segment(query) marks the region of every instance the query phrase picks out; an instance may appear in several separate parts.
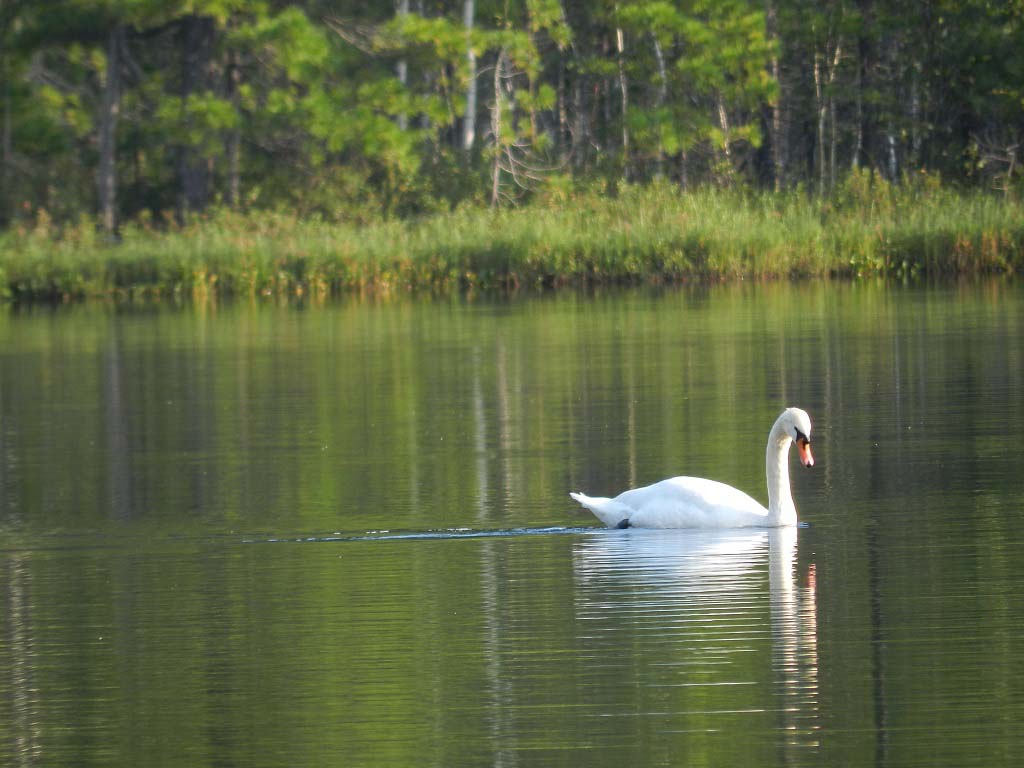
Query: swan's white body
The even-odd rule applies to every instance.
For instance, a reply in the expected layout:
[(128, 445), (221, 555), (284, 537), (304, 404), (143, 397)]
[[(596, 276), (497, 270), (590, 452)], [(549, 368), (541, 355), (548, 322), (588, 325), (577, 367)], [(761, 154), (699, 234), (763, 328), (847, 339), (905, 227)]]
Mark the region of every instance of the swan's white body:
[(800, 408), (788, 408), (777, 419), (770, 432), (766, 452), (766, 468), (769, 503), (767, 509), (746, 493), (720, 482), (695, 477), (673, 477), (648, 486), (626, 491), (613, 498), (593, 497), (574, 492), (570, 496), (593, 513), (609, 527), (664, 528), (726, 528), (791, 526), (797, 523), (796, 509), (791, 494), (788, 464), (788, 453), (792, 442), (797, 441), (801, 463), (805, 466), (814, 466), (809, 443), (811, 428), (810, 417)]

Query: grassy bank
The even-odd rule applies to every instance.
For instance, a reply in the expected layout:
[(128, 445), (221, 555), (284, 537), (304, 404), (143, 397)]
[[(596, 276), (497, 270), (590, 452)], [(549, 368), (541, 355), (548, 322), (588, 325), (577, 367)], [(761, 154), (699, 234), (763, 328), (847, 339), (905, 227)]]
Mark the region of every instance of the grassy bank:
[(614, 196), (591, 195), (556, 204), (550, 201), (508, 211), (466, 210), (422, 220), (355, 226), (297, 219), (286, 214), (220, 212), (181, 228), (158, 228), (139, 221), (124, 226), (119, 243), (110, 242), (87, 220), (74, 227), (57, 227), (43, 214), (0, 235), (0, 295), (9, 300), (66, 300), (95, 297), (298, 294), (324, 297), (353, 291), (444, 290), (541, 285), (714, 279), (1014, 272), (1024, 268), (1024, 204), (979, 193), (960, 194), (926, 183), (893, 187), (865, 175), (853, 179), (832, 200), (822, 202), (797, 193), (774, 195), (711, 190), (683, 194), (667, 187), (629, 188)]

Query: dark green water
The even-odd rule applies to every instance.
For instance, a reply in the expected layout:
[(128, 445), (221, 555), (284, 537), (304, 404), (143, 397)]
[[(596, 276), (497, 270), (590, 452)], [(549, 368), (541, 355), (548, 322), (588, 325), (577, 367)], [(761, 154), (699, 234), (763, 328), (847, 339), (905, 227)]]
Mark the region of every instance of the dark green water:
[[(734, 286), (490, 301), (351, 302), (324, 307), (229, 306), (119, 310), (101, 306), (0, 313), (0, 765), (23, 766), (717, 766), (996, 766), (1017, 764), (1024, 747), (1024, 289), (1011, 282), (923, 288), (827, 284)], [(787, 532), (604, 531), (566, 496), (570, 489), (604, 495), (680, 473), (714, 477), (764, 499), (764, 442), (773, 418), (786, 405), (800, 405), (814, 418), (815, 469), (794, 469), (794, 496), (806, 527)]]

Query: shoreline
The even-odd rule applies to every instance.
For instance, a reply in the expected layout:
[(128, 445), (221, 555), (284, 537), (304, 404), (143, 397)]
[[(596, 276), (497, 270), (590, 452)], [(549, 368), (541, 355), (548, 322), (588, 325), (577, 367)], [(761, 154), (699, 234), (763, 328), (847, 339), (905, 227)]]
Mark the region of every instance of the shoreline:
[(57, 226), (43, 214), (0, 235), (0, 300), (19, 303), (255, 296), (330, 298), (354, 294), (443, 293), (615, 285), (665, 285), (736, 280), (898, 278), (1017, 273), (1024, 265), (1024, 205), (1012, 199), (940, 189), (889, 187), (865, 199), (813, 201), (794, 193), (764, 194), (709, 189), (686, 194), (667, 186), (624, 189), (617, 197), (584, 196), (558, 205), (539, 203), (508, 210), (469, 209), (406, 221), (387, 220), (360, 225), (299, 218), (285, 213), (219, 211), (183, 226), (158, 229), (144, 220), (126, 224), (117, 243), (107, 242), (88, 218), (72, 226)]

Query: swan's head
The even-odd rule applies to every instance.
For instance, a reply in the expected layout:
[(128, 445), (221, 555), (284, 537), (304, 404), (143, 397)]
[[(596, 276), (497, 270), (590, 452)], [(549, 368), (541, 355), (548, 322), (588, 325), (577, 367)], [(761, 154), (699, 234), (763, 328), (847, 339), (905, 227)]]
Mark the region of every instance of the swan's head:
[(779, 420), (779, 424), (782, 428), (785, 436), (793, 440), (796, 444), (799, 458), (803, 466), (812, 467), (815, 463), (810, 449), (811, 421), (807, 413), (799, 408), (792, 407), (785, 410)]

